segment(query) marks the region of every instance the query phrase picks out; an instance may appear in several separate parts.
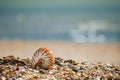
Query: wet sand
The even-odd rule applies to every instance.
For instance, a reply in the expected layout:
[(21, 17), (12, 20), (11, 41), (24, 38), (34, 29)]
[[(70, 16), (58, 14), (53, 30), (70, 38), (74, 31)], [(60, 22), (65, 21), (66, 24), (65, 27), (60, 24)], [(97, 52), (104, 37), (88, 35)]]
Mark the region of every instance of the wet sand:
[(29, 58), (27, 57), (31, 58), (31, 57), (35, 51), (37, 49), (41, 47), (47, 47), (51, 49), (54, 53), (55, 57), (60, 57), (64, 59), (73, 59), (79, 61), (87, 61), (96, 62), (101, 61), (99, 62), (107, 63), (120, 64), (120, 43), (78, 43), (68, 42), (52, 41), (45, 41), (29, 40), (30, 41), (26, 40), (0, 40), (0, 57), (7, 56), (7, 55), (11, 55), (18, 56), (22, 58)]

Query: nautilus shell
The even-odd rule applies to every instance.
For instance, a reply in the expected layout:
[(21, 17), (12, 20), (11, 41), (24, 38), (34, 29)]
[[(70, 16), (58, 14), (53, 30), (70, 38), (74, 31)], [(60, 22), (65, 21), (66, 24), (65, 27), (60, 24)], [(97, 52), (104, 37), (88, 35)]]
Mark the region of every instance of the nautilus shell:
[(53, 54), (50, 49), (46, 48), (38, 48), (40, 49), (36, 50), (32, 57), (32, 64), (35, 68), (42, 69), (46, 69), (47, 70), (52, 68), (54, 64), (55, 60), (54, 56), (53, 55)]

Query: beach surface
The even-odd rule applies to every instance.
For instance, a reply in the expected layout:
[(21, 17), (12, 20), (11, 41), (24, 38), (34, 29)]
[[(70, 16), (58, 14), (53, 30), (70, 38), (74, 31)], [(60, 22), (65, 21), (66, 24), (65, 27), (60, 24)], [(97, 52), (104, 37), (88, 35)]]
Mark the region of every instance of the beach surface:
[(53, 53), (55, 57), (60, 57), (64, 59), (75, 59), (73, 60), (84, 62), (82, 61), (98, 62), (107, 63), (116, 64), (120, 64), (120, 43), (77, 43), (69, 42), (53, 41), (47, 41), (31, 40), (0, 40), (0, 58), (2, 58), (4, 56), (12, 55), (21, 57), (22, 58), (31, 58), (33, 54), (35, 51), (36, 50), (41, 47), (46, 47), (52, 50)]

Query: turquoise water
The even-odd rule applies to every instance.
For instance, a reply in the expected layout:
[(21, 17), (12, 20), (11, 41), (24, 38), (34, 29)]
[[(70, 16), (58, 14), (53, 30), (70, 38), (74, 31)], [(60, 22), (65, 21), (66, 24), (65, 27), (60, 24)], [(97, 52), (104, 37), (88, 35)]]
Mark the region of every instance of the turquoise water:
[[(31, 7), (30, 5), (22, 7), (20, 4), (18, 6), (14, 4), (12, 5), (12, 3), (8, 5), (6, 3), (7, 7), (5, 6), (0, 7), (0, 39), (24, 39), (51, 40), (73, 41), (76, 42), (120, 42), (120, 7), (117, 5), (116, 7), (115, 5), (117, 2), (113, 5), (111, 4), (104, 3), (104, 5), (103, 6), (98, 4), (93, 6), (91, 4), (93, 3), (87, 5), (77, 6), (74, 5), (69, 7), (64, 5), (63, 7), (59, 5), (60, 6), (54, 7), (57, 5), (49, 6), (37, 6), (39, 7), (33, 6)], [(11, 5), (10, 7), (7, 6)]]

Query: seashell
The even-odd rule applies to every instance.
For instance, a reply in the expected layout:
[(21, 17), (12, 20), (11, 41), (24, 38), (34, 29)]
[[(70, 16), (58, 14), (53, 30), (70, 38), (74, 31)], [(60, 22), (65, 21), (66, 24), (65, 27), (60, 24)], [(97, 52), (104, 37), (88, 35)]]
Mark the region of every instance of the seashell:
[(55, 60), (55, 59), (50, 49), (46, 48), (38, 48), (40, 49), (36, 50), (32, 57), (32, 64), (35, 68), (42, 69), (46, 69), (47, 70), (52, 68), (54, 64)]

